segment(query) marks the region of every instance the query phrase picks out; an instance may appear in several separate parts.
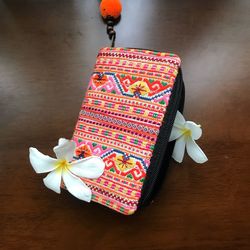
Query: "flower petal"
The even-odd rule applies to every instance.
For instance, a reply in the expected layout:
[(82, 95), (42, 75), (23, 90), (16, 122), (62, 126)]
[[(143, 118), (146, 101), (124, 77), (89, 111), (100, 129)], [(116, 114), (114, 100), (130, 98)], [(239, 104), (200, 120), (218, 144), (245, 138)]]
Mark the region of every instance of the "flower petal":
[(185, 124), (185, 127), (191, 130), (192, 133), (191, 134), (192, 139), (196, 140), (200, 138), (202, 134), (202, 130), (200, 125), (198, 125), (195, 123), (191, 121), (187, 121)]
[(183, 160), (185, 150), (186, 138), (185, 136), (182, 136), (176, 140), (174, 148), (172, 155), (173, 159), (178, 162), (181, 163)]
[(36, 148), (30, 147), (29, 150), (29, 156), (30, 162), (36, 173), (44, 173), (49, 172), (55, 169), (56, 167), (57, 159), (52, 158), (47, 155), (45, 155), (38, 151)]
[(70, 141), (64, 138), (60, 138), (58, 141), (58, 145), (61, 145), (67, 142), (68, 142)]
[(174, 124), (179, 126), (184, 125), (186, 121), (185, 120), (184, 116), (178, 111), (177, 111), (175, 119)]
[(75, 161), (70, 164), (71, 166), (70, 171), (74, 174), (81, 177), (88, 178), (96, 178), (100, 177), (103, 173), (105, 167), (105, 163), (104, 162), (100, 157), (95, 156), (91, 156), (80, 160)]
[(75, 142), (71, 140), (67, 140), (62, 138), (63, 139), (59, 139), (59, 145), (55, 146), (53, 149), (57, 157), (57, 159), (63, 159), (68, 161), (68, 162), (72, 160), (73, 158), (76, 146), (76, 144)]
[(90, 188), (79, 178), (70, 173), (70, 171), (66, 170), (64, 170), (62, 175), (64, 183), (67, 189), (72, 195), (81, 200), (88, 202), (92, 201), (91, 200), (92, 193)]
[(187, 145), (186, 143), (187, 148), (187, 152), (192, 159), (196, 162), (199, 163), (203, 163), (207, 161), (208, 159), (205, 154), (202, 150), (196, 143), (193, 139), (189, 137), (187, 141)]
[(61, 191), (60, 187), (61, 185), (62, 173), (62, 169), (60, 168), (58, 169), (57, 169), (48, 174), (46, 178), (43, 179), (44, 185), (48, 188), (52, 190), (57, 193), (60, 193)]
[(172, 129), (169, 140), (170, 141), (176, 140), (178, 138), (183, 134), (183, 130), (180, 129), (180, 128), (173, 126)]

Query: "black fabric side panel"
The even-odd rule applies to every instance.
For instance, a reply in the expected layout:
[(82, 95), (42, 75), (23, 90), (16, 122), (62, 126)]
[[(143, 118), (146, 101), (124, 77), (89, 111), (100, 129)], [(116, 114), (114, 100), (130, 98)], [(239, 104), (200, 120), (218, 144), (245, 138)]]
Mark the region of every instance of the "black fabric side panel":
[(151, 160), (150, 165), (147, 172), (146, 178), (143, 185), (141, 199), (140, 197), (138, 208), (146, 205), (151, 202), (152, 199), (160, 188), (163, 182), (169, 163), (170, 157), (171, 157), (174, 145), (174, 142), (168, 143), (169, 138), (177, 110), (183, 112), (185, 92), (181, 69), (179, 70), (170, 99), (168, 107), (165, 115), (163, 121), (155, 146)]

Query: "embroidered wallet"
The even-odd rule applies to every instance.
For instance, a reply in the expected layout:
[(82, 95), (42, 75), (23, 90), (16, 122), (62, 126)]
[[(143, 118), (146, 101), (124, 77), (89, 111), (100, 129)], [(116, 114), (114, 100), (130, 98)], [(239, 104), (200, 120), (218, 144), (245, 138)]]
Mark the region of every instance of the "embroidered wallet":
[(77, 143), (76, 160), (93, 155), (101, 157), (105, 163), (104, 173), (97, 179), (83, 179), (92, 192), (92, 201), (99, 203), (119, 212), (128, 215), (132, 214), (139, 208), (149, 203), (161, 183), (173, 149), (173, 143), (169, 143), (169, 138), (177, 110), (182, 111), (184, 103), (184, 85), (180, 65), (180, 58), (174, 54), (141, 49), (125, 48), (102, 48), (98, 53), (96, 62), (80, 112), (73, 136), (73, 140)]

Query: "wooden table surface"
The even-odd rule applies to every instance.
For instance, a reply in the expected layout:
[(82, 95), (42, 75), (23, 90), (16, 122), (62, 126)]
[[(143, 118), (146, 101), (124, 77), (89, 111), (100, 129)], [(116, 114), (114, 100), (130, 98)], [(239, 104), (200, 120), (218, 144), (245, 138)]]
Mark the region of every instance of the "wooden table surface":
[(163, 186), (153, 204), (132, 216), (123, 216), (95, 203), (86, 204), (74, 198), (66, 192), (59, 195), (45, 188), (42, 182), (43, 175), (36, 175), (29, 164), (28, 155), (28, 146), (35, 146), (45, 153), (50, 154), (59, 137), (71, 138), (80, 107), (95, 60), (99, 48), (110, 44), (105, 32), (106, 27), (99, 18), (98, 1), (76, 0), (2, 0), (0, 4), (0, 144), (0, 249), (106, 249), (177, 250), (250, 249), (250, 199), (249, 195), (250, 179), (249, 149), (250, 135), (249, 131), (250, 85), (250, 2), (246, 0), (212, 0), (208, 1), (190, 0), (183, 1), (157, 0), (137, 0), (123, 1), (123, 12), (121, 21), (117, 26), (117, 46), (149, 48), (177, 53), (182, 59), (182, 65), (186, 87), (185, 117), (202, 124), (204, 133), (199, 143), (209, 158), (208, 164), (197, 165), (187, 157), (181, 165), (172, 162)]

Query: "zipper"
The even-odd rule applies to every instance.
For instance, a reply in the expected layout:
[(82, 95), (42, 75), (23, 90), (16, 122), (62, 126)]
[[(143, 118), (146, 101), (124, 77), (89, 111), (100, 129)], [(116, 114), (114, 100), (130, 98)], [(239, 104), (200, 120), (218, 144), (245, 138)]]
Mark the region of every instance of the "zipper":
[(163, 160), (171, 156), (174, 144), (168, 142), (177, 111), (178, 109), (182, 112), (184, 105), (184, 99), (185, 95), (184, 82), (183, 82), (181, 69), (180, 67), (177, 75), (173, 90), (171, 95), (169, 104), (166, 111), (163, 121), (155, 146), (151, 160), (142, 189), (141, 197), (139, 201), (138, 208), (147, 205), (151, 201), (154, 194), (159, 187), (163, 179), (163, 175), (161, 173), (165, 172), (167, 167), (168, 162), (169, 158), (166, 162)]

